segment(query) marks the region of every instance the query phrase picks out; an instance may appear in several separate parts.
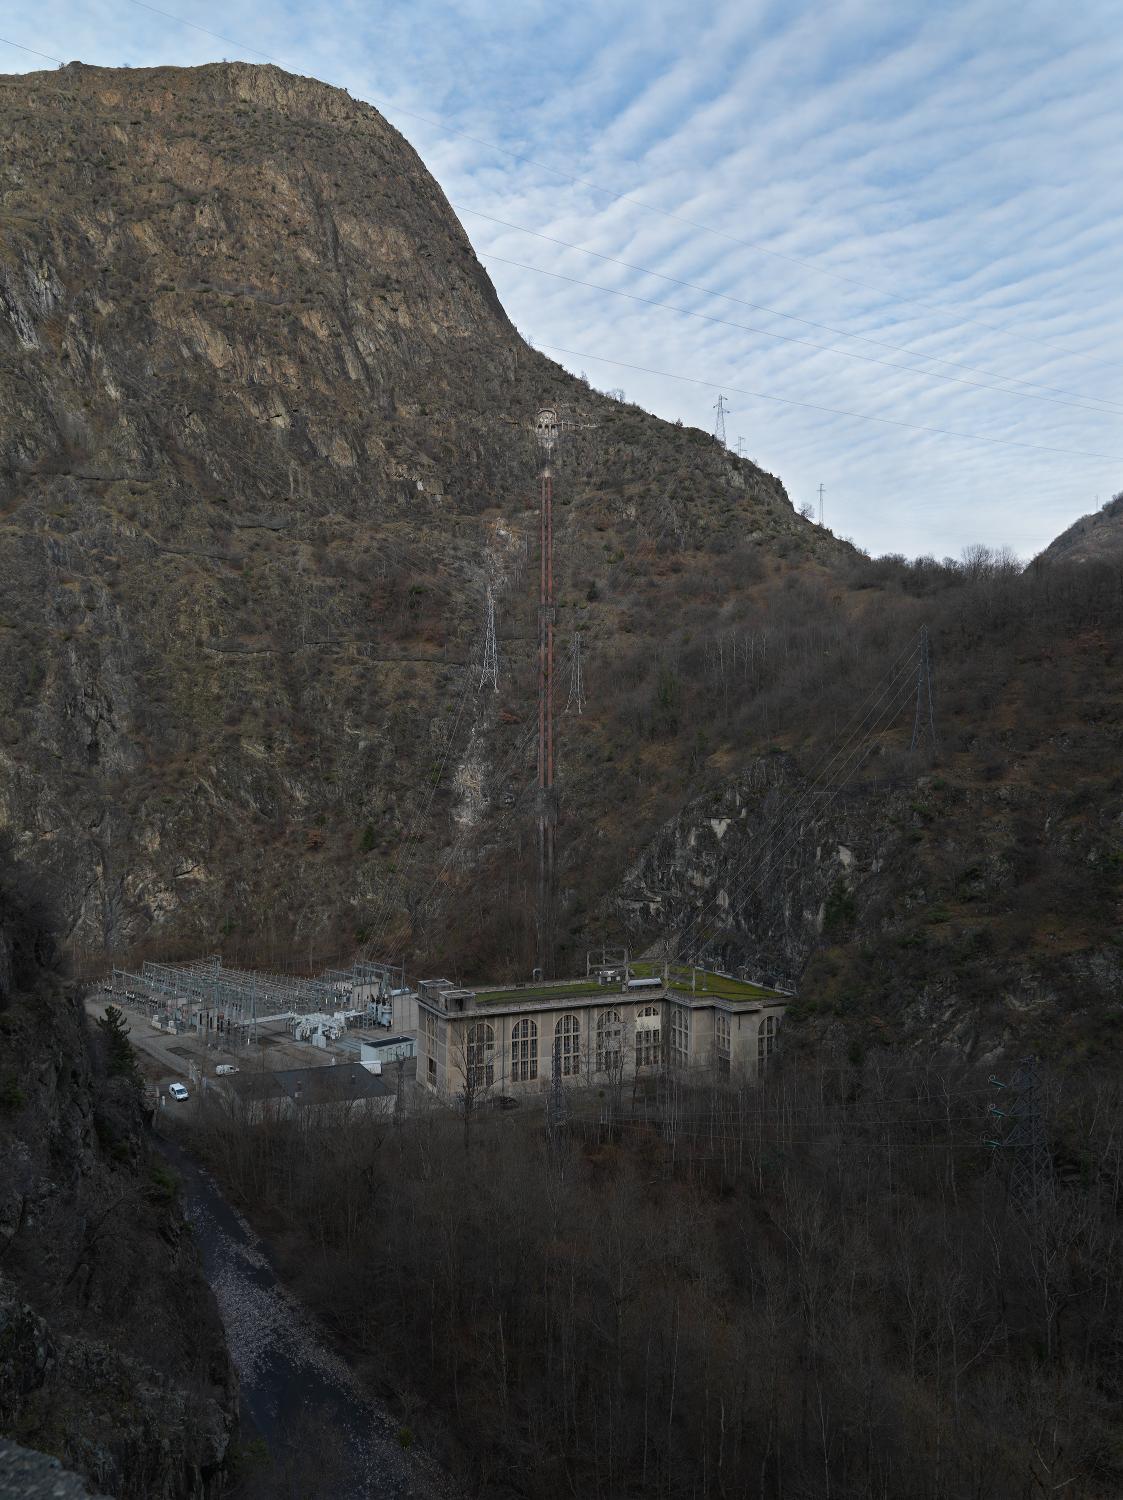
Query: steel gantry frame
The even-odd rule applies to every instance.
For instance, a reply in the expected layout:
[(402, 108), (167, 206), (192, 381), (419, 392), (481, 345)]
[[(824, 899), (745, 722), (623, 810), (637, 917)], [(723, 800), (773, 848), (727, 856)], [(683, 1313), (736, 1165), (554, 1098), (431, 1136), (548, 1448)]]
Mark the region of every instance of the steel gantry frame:
[(366, 1014), (406, 987), (403, 967), (375, 961), (356, 961), (349, 970), (331, 970), (311, 978), (224, 967), (218, 955), (179, 964), (143, 963), (139, 974), (114, 967), (107, 991), (115, 999), (147, 1011), (152, 1017), (163, 1011), (169, 1023), (178, 1027), (255, 1036), (259, 1022), (291, 1020), (307, 1014), (331, 1014), (341, 1011)]

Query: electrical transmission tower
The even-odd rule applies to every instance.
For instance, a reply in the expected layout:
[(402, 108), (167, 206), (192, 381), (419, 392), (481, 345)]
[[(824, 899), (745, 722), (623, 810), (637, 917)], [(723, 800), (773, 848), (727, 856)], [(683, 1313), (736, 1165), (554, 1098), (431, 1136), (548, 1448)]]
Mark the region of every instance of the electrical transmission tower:
[(728, 405), (723, 394), (720, 394), (714, 408), (716, 414), (714, 435), (716, 440), (723, 448), (727, 447), (725, 415), (728, 410)]
[(581, 632), (575, 632), (572, 640), (570, 652), (570, 675), (569, 692), (564, 712), (569, 712), (572, 707), (578, 715), (582, 714), (586, 698), (583, 683)]
[(824, 486), (821, 482), (818, 487), (819, 503), (819, 523), (821, 527), (824, 525)]
[(1036, 1212), (1051, 1183), (1052, 1165), (1047, 1143), (1040, 1094), (1041, 1087), (1037, 1059), (1032, 1056), (1022, 1059), (1013, 1079), (1007, 1084), (992, 1075), (989, 1080), (992, 1086), (1009, 1092), (1011, 1108), (1004, 1110), (991, 1104), (989, 1112), (997, 1118), (1012, 1122), (1006, 1138), (986, 1142), (993, 1151), (1006, 1150), (1012, 1157), (1009, 1185), (1010, 1196), (1024, 1214), (1030, 1215)]
[(742, 459), (744, 455), (743, 448), (743, 443), (744, 441), (742, 436), (738, 436), (737, 440), (736, 449), (737, 456)]
[(937, 748), (934, 718), (929, 638), (927, 625), (921, 627), (921, 639), (917, 673), (917, 684), (914, 723), (910, 751), (916, 751), (927, 738), (930, 753), (935, 754)]
[(538, 843), (537, 966), (543, 978), (549, 976), (554, 967), (556, 887), (555, 872), (555, 836), (557, 820), (557, 796), (555, 785), (554, 690), (556, 604), (555, 600), (552, 460), (562, 434), (586, 425), (563, 420), (555, 408), (542, 408), (537, 414), (533, 428), (539, 453), (540, 567), (538, 622), (538, 776), (537, 821)]
[(554, 752), (553, 697), (555, 601), (552, 509), (553, 481), (551, 462), (560, 434), (560, 422), (556, 411), (549, 407), (538, 412), (534, 431), (541, 455), (540, 484), (540, 577), (538, 623), (538, 838), (537, 967), (545, 978), (553, 968), (555, 885), (555, 838), (557, 806), (554, 788)]
[(499, 669), (497, 639), (495, 619), (495, 604), (493, 591), (490, 582), (487, 589), (486, 609), (485, 638), (479, 687), (481, 689), (489, 680), (494, 690), (498, 691), (498, 679)]

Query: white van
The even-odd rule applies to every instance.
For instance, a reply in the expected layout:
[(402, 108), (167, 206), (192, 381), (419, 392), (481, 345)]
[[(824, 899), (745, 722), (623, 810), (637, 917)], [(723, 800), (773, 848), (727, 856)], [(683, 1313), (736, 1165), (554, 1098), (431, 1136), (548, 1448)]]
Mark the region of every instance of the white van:
[(189, 1097), (188, 1089), (181, 1083), (176, 1082), (168, 1085), (168, 1093), (172, 1099), (181, 1102), (186, 1101)]
[(216, 1076), (224, 1076), (238, 1073), (239, 1069), (237, 1065), (225, 1064), (218, 1064), (215, 1069)]

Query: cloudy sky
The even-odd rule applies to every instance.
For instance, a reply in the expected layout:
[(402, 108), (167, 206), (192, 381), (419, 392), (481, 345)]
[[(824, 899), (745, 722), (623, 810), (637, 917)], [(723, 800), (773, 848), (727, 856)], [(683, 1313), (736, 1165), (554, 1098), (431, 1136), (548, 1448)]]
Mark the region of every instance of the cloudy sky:
[(567, 366), (663, 415), (712, 429), (718, 393), (728, 398), (728, 442), (783, 479), (798, 505), (825, 487), (826, 523), (871, 550), (957, 555), (965, 544), (1007, 545), (1028, 558), (1069, 523), (1123, 487), (1123, 13), (1117, 0), (885, 0), (596, 3), (568, 7), (531, 0), (293, 3), (271, 0), (166, 0), (155, 10), (134, 0), (46, 0), (3, 16), (0, 70), (50, 66), (11, 42), (61, 59), (116, 66), (268, 58), (375, 103), (417, 148), (448, 194), (517, 327)]

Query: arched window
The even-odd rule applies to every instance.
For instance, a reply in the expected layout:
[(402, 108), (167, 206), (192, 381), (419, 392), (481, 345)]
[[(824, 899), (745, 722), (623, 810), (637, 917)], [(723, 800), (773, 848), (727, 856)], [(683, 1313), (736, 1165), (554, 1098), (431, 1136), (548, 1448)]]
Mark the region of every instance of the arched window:
[(422, 1012), (424, 1047), (426, 1055), (427, 1080), (435, 1086), (437, 1078), (437, 1025), (436, 1018), (426, 1010)]
[(577, 1077), (580, 1071), (580, 1022), (576, 1015), (569, 1014), (561, 1017), (555, 1025), (555, 1049), (561, 1076), (566, 1077)]
[(601, 1014), (596, 1024), (596, 1071), (601, 1072), (615, 1072), (619, 1069), (622, 1059), (622, 1026), (618, 1011), (610, 1010)]
[(659, 1007), (647, 1006), (638, 1011), (636, 1021), (635, 1048), (637, 1067), (656, 1066), (661, 1062), (661, 1020)]
[(731, 1030), (729, 1016), (719, 1011), (715, 1013), (715, 1050), (718, 1074), (729, 1075), (731, 1066)]
[(493, 1028), (489, 1023), (477, 1022), (468, 1029), (466, 1047), (466, 1085), (471, 1092), (494, 1085), (494, 1057), (495, 1045)]
[(777, 1024), (777, 1017), (769, 1015), (762, 1020), (758, 1029), (758, 1075), (764, 1075), (768, 1058), (773, 1054)]
[(671, 1008), (670, 1023), (670, 1059), (672, 1066), (685, 1069), (689, 1063), (690, 1041), (690, 1012), (686, 1007), (677, 1005)]
[(538, 1077), (538, 1031), (536, 1022), (530, 1019), (524, 1019), (517, 1022), (513, 1028), (511, 1048), (512, 1056), (511, 1078), (513, 1082), (530, 1082)]

